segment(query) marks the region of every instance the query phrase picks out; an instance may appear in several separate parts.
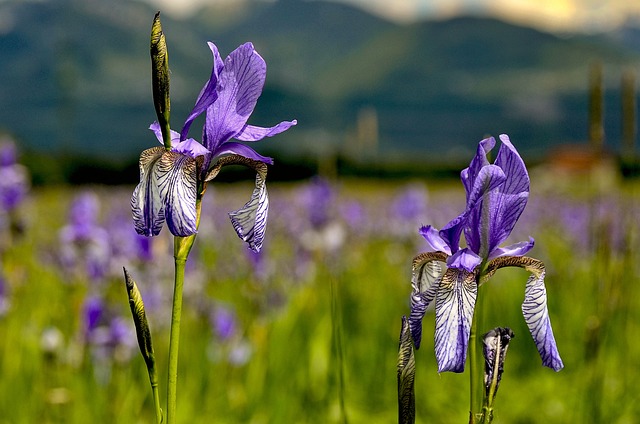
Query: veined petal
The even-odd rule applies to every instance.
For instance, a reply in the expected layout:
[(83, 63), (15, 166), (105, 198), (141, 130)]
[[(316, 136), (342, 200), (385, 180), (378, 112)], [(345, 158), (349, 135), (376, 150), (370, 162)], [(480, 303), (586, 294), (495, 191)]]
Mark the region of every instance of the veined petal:
[(529, 252), (534, 246), (534, 239), (530, 236), (529, 241), (516, 243), (505, 247), (499, 248), (494, 249), (490, 254), (488, 259), (491, 260), (501, 256), (522, 256)]
[(249, 244), (250, 249), (255, 252), (259, 252), (262, 246), (266, 229), (269, 203), (266, 185), (267, 166), (261, 162), (254, 162), (254, 167), (257, 173), (255, 186), (250, 200), (240, 209), (230, 213), (229, 214), (232, 224), (238, 235), (241, 239)]
[(446, 245), (450, 246), (450, 253), (452, 254), (458, 251), (459, 247), (460, 237), (464, 229), (467, 224), (468, 215), (468, 211), (466, 209), (464, 212), (452, 220), (448, 223), (439, 231), (439, 235)]
[(214, 61), (211, 75), (199, 94), (193, 109), (189, 116), (187, 118), (181, 132), (181, 138), (186, 139), (190, 127), (194, 119), (207, 109), (212, 104), (217, 100), (218, 96), (217, 85), (219, 75), (224, 65), (218, 50), (215, 44), (208, 41), (208, 45), (212, 52)]
[(529, 192), (530, 182), (527, 170), (524, 162), (506, 134), (499, 135), (502, 144), (496, 159), (495, 164), (503, 170), (507, 177), (507, 179), (501, 187), (500, 192), (507, 194), (516, 194), (524, 192)]
[(525, 287), (525, 297), (522, 307), (523, 316), (542, 359), (542, 364), (558, 372), (564, 366), (559, 354), (551, 326), (547, 305), (546, 287), (544, 283), (545, 273), (545, 267), (541, 261), (526, 256), (502, 256), (491, 261), (488, 265), (486, 278), (490, 277), (498, 268), (513, 266), (523, 268), (531, 273)]
[(131, 204), (135, 228), (137, 233), (146, 236), (154, 236), (159, 234), (165, 219), (164, 214), (164, 205), (157, 182), (154, 177), (153, 169), (159, 160), (166, 151), (163, 147), (155, 147), (142, 152), (139, 163), (140, 171), (140, 183), (136, 186), (131, 199)]
[(287, 130), (291, 127), (297, 124), (297, 119), (292, 121), (284, 121), (280, 123), (275, 126), (269, 128), (247, 125), (242, 129), (240, 133), (236, 134), (234, 138), (243, 141), (258, 141), (266, 137), (270, 137), (283, 132)]
[(419, 230), (419, 232), (425, 239), (433, 249), (437, 251), (441, 251), (451, 255), (451, 249), (444, 239), (440, 236), (439, 232), (435, 228), (430, 225), (425, 225), (427, 226), (422, 226)]
[(159, 189), (160, 195), (164, 202), (165, 206), (164, 214), (167, 221), (167, 226), (173, 235), (184, 237), (197, 233), (196, 213), (197, 169), (197, 163), (195, 159), (176, 152), (165, 152), (157, 163), (153, 170), (153, 176)]
[(266, 64), (260, 55), (255, 50), (251, 43), (246, 43), (232, 52), (226, 59), (218, 80), (218, 99), (208, 108), (205, 125), (206, 138), (207, 142), (206, 147), (213, 152), (222, 144), (242, 131), (260, 96), (266, 77)]
[(416, 349), (420, 348), (422, 331), (422, 320), (427, 308), (435, 296), (445, 268), (446, 254), (442, 252), (430, 252), (420, 254), (414, 258), (412, 268), (412, 279), (411, 312), (409, 320), (409, 324)]
[(477, 287), (475, 274), (453, 268), (449, 268), (443, 276), (437, 291), (436, 300), (436, 311), (435, 350), (438, 367), (438, 372), (452, 371), (457, 372), (464, 372), (467, 349), (477, 294)]
[(221, 147), (214, 152), (211, 152), (217, 157), (224, 155), (239, 155), (251, 160), (260, 162), (268, 164), (273, 164), (273, 159), (259, 154), (252, 148), (240, 143), (236, 142), (226, 142)]

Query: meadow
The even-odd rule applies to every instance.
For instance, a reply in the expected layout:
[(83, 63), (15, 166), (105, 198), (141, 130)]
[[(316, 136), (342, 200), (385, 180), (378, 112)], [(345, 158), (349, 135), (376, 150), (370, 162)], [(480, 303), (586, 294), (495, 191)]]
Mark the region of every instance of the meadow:
[[(396, 367), (401, 316), (408, 314), (412, 257), (428, 248), (416, 230), (425, 223), (441, 227), (464, 208), (464, 192), (459, 181), (314, 180), (292, 183), (271, 183), (269, 222), (264, 250), (256, 256), (237, 238), (226, 214), (244, 204), (252, 182), (211, 184), (205, 196), (201, 228), (187, 266), (178, 387), (178, 418), (181, 423), (397, 423)], [(0, 293), (0, 424), (43, 423), (154, 423), (153, 407), (147, 374), (136, 344), (122, 273), (125, 265), (138, 284), (147, 307), (158, 365), (164, 375), (166, 368), (173, 265), (171, 237), (165, 227), (159, 238), (141, 239), (133, 230), (129, 201), (133, 187), (65, 186), (33, 188), (15, 216), (23, 230), (12, 232), (4, 215)], [(495, 423), (634, 423), (640, 415), (640, 262), (640, 185), (635, 181), (619, 181), (604, 188), (533, 171), (529, 204), (509, 240), (518, 241), (534, 236), (536, 245), (529, 255), (544, 261), (547, 268), (546, 284), (552, 325), (565, 368), (557, 373), (543, 367), (520, 311), (527, 273), (519, 269), (500, 270), (485, 288), (482, 333), (496, 326), (510, 326), (517, 336), (511, 343), (496, 404)], [(425, 316), (423, 344), (416, 354), (417, 423), (462, 423), (468, 421), (468, 374), (438, 373), (433, 351), (433, 309)]]

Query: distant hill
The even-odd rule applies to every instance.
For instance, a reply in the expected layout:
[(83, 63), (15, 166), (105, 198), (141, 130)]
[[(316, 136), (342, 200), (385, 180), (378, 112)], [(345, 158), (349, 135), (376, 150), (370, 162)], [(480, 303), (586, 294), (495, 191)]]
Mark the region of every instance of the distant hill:
[[(215, 41), (224, 56), (243, 41), (253, 41), (268, 65), (267, 85), (251, 122), (267, 126), (281, 120), (298, 118), (298, 127), (259, 147), (266, 153), (320, 155), (339, 150), (364, 157), (421, 159), (433, 162), (469, 153), (485, 134), (509, 133), (521, 151), (539, 157), (553, 144), (584, 141), (587, 136), (587, 87), (589, 66), (596, 60), (604, 64), (607, 90), (605, 110), (607, 143), (615, 149), (620, 134), (619, 81), (623, 69), (640, 69), (640, 30), (631, 26), (611, 35), (561, 37), (487, 18), (466, 17), (404, 25), (394, 24), (344, 4), (316, 1), (281, 0), (274, 2), (257, 2), (231, 13), (226, 21), (218, 8), (205, 9), (187, 22), (163, 16), (172, 73), (172, 125), (179, 128), (210, 72), (211, 60), (206, 41)], [(83, 0), (31, 1), (5, 0), (0, 5), (0, 128), (15, 135), (26, 149), (58, 155), (72, 153), (117, 161), (129, 160), (157, 141), (146, 128), (154, 119), (150, 88), (149, 31), (154, 12), (147, 4), (126, 0)], [(378, 129), (377, 142), (363, 141), (358, 116), (374, 117), (366, 124)], [(192, 136), (199, 138), (199, 130), (194, 125)]]

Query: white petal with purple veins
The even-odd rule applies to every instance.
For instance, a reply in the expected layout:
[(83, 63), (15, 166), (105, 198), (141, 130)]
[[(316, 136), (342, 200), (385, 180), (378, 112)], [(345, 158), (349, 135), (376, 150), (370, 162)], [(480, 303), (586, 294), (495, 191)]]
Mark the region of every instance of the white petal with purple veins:
[(149, 236), (153, 236), (158, 235), (164, 222), (164, 205), (157, 182), (153, 176), (153, 169), (162, 156), (166, 151), (161, 147), (155, 147), (142, 152), (139, 163), (140, 169), (140, 182), (134, 190), (131, 200), (131, 204), (135, 228), (138, 234)]

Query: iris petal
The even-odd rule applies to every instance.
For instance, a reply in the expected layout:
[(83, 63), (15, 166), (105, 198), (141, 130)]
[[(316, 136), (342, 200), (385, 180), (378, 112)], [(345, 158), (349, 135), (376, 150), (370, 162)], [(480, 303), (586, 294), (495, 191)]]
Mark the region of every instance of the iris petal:
[(165, 152), (157, 163), (153, 170), (153, 176), (159, 189), (160, 195), (166, 207), (164, 212), (169, 230), (173, 235), (184, 237), (197, 233), (196, 217), (197, 165), (194, 159), (176, 152)]
[(434, 250), (444, 252), (450, 255), (451, 253), (451, 249), (444, 239), (440, 236), (439, 232), (435, 228), (430, 225), (422, 226), (419, 230), (419, 232), (425, 239)]
[(439, 252), (428, 252), (416, 256), (413, 261), (412, 274), (412, 279), (411, 312), (409, 320), (409, 324), (416, 349), (420, 348), (422, 332), (422, 320), (427, 308), (434, 298), (436, 294), (445, 266), (446, 254)]
[(402, 327), (399, 342), (399, 348), (397, 368), (398, 397), (399, 417), (399, 423), (404, 424), (415, 423), (415, 393), (414, 389), (415, 373), (415, 357), (407, 318), (403, 315), (402, 320)]
[(146, 236), (155, 236), (160, 233), (164, 220), (164, 206), (160, 191), (156, 181), (153, 175), (153, 168), (166, 151), (163, 147), (155, 147), (143, 151), (140, 157), (139, 165), (140, 169), (140, 183), (136, 186), (131, 199), (131, 204), (135, 228), (137, 233)]
[(548, 312), (546, 290), (544, 282), (545, 273), (544, 268), (540, 271), (532, 274), (527, 281), (525, 292), (525, 297), (522, 307), (523, 315), (540, 355), (543, 365), (557, 371), (561, 370), (564, 366), (559, 354), (553, 333)]
[(242, 131), (257, 102), (262, 90), (266, 77), (266, 65), (263, 59), (255, 50), (251, 43), (246, 43), (232, 52), (226, 59), (218, 80), (218, 98), (207, 111), (205, 130), (207, 134), (205, 147), (214, 152), (221, 145)]
[(263, 163), (258, 162), (256, 180), (256, 184), (250, 200), (240, 209), (230, 213), (229, 214), (232, 224), (238, 235), (241, 239), (249, 244), (250, 249), (255, 252), (259, 252), (262, 246), (266, 229), (269, 203), (265, 180), (267, 168)]
[(266, 137), (270, 137), (278, 134), (283, 132), (287, 130), (291, 127), (297, 124), (297, 119), (292, 121), (284, 121), (280, 123), (275, 126), (268, 128), (261, 127), (250, 125), (245, 125), (241, 132), (235, 135), (235, 138), (242, 141), (258, 141)]
[(435, 350), (438, 367), (438, 372), (452, 371), (460, 373), (464, 371), (467, 349), (470, 333), (471, 322), (473, 317), (477, 293), (477, 286), (475, 278), (475, 274), (453, 268), (449, 268), (445, 273), (439, 286), (436, 297), (436, 311)]
[(534, 246), (534, 239), (530, 236), (529, 241), (525, 242), (521, 242), (500, 248), (494, 249), (488, 259), (491, 260), (498, 257), (503, 256), (522, 256), (529, 252)]

